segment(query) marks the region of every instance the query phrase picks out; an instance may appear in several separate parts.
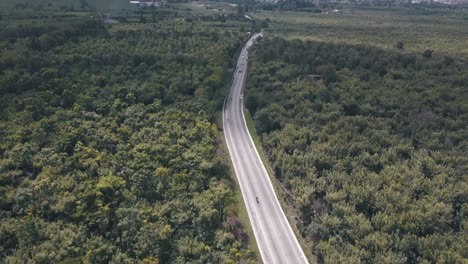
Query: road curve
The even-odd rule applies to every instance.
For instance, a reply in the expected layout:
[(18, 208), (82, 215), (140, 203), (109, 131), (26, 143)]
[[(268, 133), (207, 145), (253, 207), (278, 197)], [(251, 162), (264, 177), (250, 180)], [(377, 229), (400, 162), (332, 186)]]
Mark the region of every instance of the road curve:
[(280, 205), (267, 172), (257, 151), (248, 130), (243, 111), (243, 90), (245, 83), (247, 67), (248, 51), (260, 33), (256, 33), (250, 38), (241, 51), (228, 95), (225, 100), (223, 108), (223, 120), (224, 134), (243, 197), (263, 262), (267, 264), (274, 263), (283, 264), (290, 263), (299, 264), (308, 262)]

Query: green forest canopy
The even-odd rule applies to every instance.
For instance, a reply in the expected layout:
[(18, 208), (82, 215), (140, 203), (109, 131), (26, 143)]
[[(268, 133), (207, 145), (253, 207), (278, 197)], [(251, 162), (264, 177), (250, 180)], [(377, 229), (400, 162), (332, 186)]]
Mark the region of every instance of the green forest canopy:
[[(251, 26), (232, 14), (195, 16), (188, 10), (155, 10), (116, 17), (121, 23), (110, 26), (96, 20), (73, 1), (61, 6), (51, 0), (52, 5), (31, 4), (15, 7), (29, 12), (0, 16), (0, 213), (0, 258), (6, 262), (69, 263), (125, 262), (164, 263), (250, 262), (256, 259), (246, 244), (249, 238), (236, 214), (233, 186), (213, 118), (222, 105), (229, 69)], [(468, 258), (466, 236), (468, 189), (466, 179), (467, 97), (468, 73), (465, 58), (455, 55), (466, 53), (463, 44), (466, 29), (463, 14), (447, 18), (440, 14), (426, 28), (428, 14), (415, 35), (407, 13), (392, 13), (395, 27), (391, 27), (372, 12), (362, 10), (333, 17), (307, 13), (255, 13), (270, 34), (291, 38), (304, 37), (318, 42), (265, 38), (255, 52), (246, 95), (246, 106), (253, 115), (265, 149), (277, 177), (290, 193), (287, 198), (300, 213), (300, 233), (308, 240), (315, 242), (313, 252), (320, 262), (369, 263), (461, 262)], [(363, 17), (371, 14), (378, 23), (369, 24)], [(361, 45), (333, 44), (342, 42), (373, 45), (386, 50)], [(50, 13), (30, 13), (36, 7)], [(390, 29), (392, 34), (375, 34)]]
[(247, 246), (249, 238), (235, 212), (236, 202), (227, 161), (220, 147), (218, 127), (213, 123), (213, 115), (220, 109), (226, 90), (226, 75), (246, 37), (243, 27), (250, 26), (234, 17), (205, 16), (193, 18), (188, 22), (169, 11), (159, 11), (126, 17), (129, 22), (106, 26), (89, 16), (54, 13), (25, 19), (18, 17), (0, 31), (0, 207), (0, 260), (7, 263), (31, 262), (40, 263), (197, 263), (234, 263), (255, 261), (256, 257)]
[(253, 60), (247, 84), (246, 107), (253, 114), (256, 128), (277, 179), (288, 191), (286, 197), (299, 212), (300, 222), (298, 227), (302, 236), (315, 244), (311, 250), (321, 263), (461, 263), (467, 260), (468, 188), (467, 176), (468, 100), (468, 64), (463, 60), (445, 56), (432, 57), (426, 52), (417, 55), (392, 52), (361, 45), (334, 44), (266, 37), (254, 50)]

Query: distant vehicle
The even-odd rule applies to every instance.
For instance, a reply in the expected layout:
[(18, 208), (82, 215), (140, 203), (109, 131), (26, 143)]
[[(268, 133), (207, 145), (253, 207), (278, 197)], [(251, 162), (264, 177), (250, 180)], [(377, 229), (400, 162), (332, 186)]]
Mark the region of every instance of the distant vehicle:
[(242, 56), (242, 59), (245, 59), (245, 56)]
[(241, 73), (243, 72), (241, 68), (238, 72)]
[(240, 99), (243, 99), (243, 94), (241, 94), (240, 97)]
[(259, 205), (259, 200), (257, 196), (256, 199), (256, 201)]

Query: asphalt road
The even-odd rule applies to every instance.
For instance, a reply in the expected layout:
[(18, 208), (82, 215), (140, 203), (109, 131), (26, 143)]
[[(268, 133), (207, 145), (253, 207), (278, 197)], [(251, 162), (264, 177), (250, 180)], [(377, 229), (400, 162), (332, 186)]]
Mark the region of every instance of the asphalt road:
[(245, 83), (248, 57), (248, 49), (260, 34), (254, 34), (242, 49), (233, 78), (230, 90), (225, 102), (223, 112), (223, 124), (225, 137), (243, 197), (260, 252), (262, 259), (264, 263), (278, 263), (283, 264), (290, 263), (299, 264), (308, 262), (280, 205), (267, 172), (257, 151), (248, 130), (243, 113), (243, 91)]

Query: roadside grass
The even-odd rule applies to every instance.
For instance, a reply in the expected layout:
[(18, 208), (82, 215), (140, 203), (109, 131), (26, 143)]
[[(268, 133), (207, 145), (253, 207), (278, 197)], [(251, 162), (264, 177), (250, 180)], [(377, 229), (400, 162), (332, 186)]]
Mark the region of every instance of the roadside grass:
[[(213, 118), (213, 122), (216, 126), (219, 132), (218, 136), (219, 146), (222, 152), (222, 155), (229, 167), (231, 177), (234, 181), (235, 185), (233, 189), (235, 196), (236, 202), (234, 207), (228, 208), (232, 214), (237, 216), (243, 225), (245, 232), (249, 235), (248, 247), (255, 255), (257, 259), (257, 264), (263, 264), (261, 256), (251, 224), (243, 197), (241, 192), (240, 187), (229, 152), (226, 141), (225, 140), (223, 123), (222, 116), (223, 118), (222, 111), (225, 109), (221, 109), (221, 111), (217, 111)], [(232, 77), (232, 72), (228, 71), (225, 76), (224, 82), (227, 84), (223, 90), (222, 88), (222, 96), (224, 103), (224, 98), (228, 95), (231, 84), (230, 79), (228, 79)], [(241, 50), (238, 50), (235, 55), (234, 64), (239, 56)]]
[[(224, 135), (224, 131), (220, 131), (219, 136), (220, 147), (222, 151), (223, 158), (225, 158), (230, 169), (230, 174), (234, 181), (235, 181), (236, 185), (233, 189), (235, 196), (236, 201), (235, 206), (227, 209), (233, 214), (237, 216), (243, 225), (245, 232), (249, 235), (248, 247), (255, 255), (257, 258), (257, 264), (263, 263), (261, 257), (260, 253), (252, 227), (250, 221), (244, 200), (242, 194), (240, 190), (240, 186), (231, 160), (225, 139)], [(221, 111), (215, 115), (214, 121), (218, 128), (222, 128), (222, 113)]]
[(286, 11), (282, 12), (258, 11), (249, 14), (254, 18), (260, 20), (270, 19), (269, 27), (264, 30), (268, 35), (282, 37), (290, 39), (300, 39), (327, 42), (369, 45), (385, 49), (395, 49), (396, 43), (400, 41), (404, 43), (404, 48), (400, 51), (420, 54), (428, 48), (437, 53), (444, 54), (468, 56), (468, 10), (441, 10), (430, 12), (413, 8), (371, 9), (354, 9), (342, 9), (335, 12), (331, 10), (321, 10), (325, 13), (296, 12)]
[(281, 188), (280, 183), (276, 180), (275, 175), (271, 166), (265, 154), (259, 137), (256, 131), (253, 119), (249, 111), (244, 107), (244, 114), (248, 129), (251, 136), (254, 142), (256, 148), (265, 167), (267, 171), (271, 181), (274, 189), (279, 199), (280, 204), (297, 238), (299, 243), (303, 250), (310, 263), (317, 263), (315, 256), (311, 252), (306, 249), (312, 249), (312, 244), (310, 241), (306, 241), (300, 234), (299, 230), (297, 228), (297, 218), (298, 214), (295, 210), (287, 201), (287, 196), (285, 192), (285, 188)]

